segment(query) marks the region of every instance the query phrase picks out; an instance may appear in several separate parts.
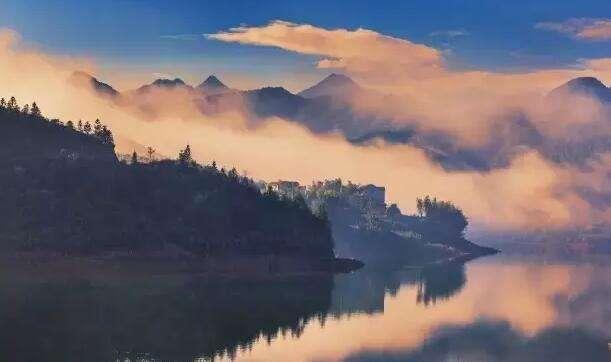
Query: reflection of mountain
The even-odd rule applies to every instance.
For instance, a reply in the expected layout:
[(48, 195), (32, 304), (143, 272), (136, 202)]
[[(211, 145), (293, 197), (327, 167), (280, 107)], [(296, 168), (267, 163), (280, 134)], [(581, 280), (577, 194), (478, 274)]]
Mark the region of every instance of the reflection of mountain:
[(246, 348), (260, 337), (272, 340), (280, 333), (299, 334), (307, 322), (317, 318), (322, 321), (330, 305), (332, 280), (330, 276), (261, 281), (192, 281), (167, 279), (122, 281), (108, 285), (84, 281), (37, 283), (3, 285), (0, 294), (0, 353), (5, 361), (39, 360), (68, 361), (111, 361), (121, 357), (128, 358), (145, 357), (166, 360), (192, 360), (196, 357), (210, 357), (223, 352), (233, 355), (238, 348)]
[(464, 263), (459, 261), (431, 265), (423, 268), (396, 270), (388, 269), (370, 269), (366, 268), (356, 273), (335, 276), (331, 313), (335, 315), (362, 313), (372, 314), (384, 311), (384, 299), (387, 293), (394, 297), (402, 286), (417, 286), (417, 303), (426, 305), (433, 304), (450, 298), (464, 287), (466, 280)]
[(586, 361), (591, 362), (607, 362), (611, 356), (606, 341), (581, 329), (553, 328), (541, 332), (532, 337), (526, 336), (515, 330), (506, 322), (483, 321), (463, 326), (456, 326), (452, 325), (439, 328), (419, 349), (407, 351), (388, 352), (364, 351), (348, 357), (343, 361), (358, 362), (384, 362), (449, 361), (478, 361), (537, 362), (545, 361), (564, 362)]

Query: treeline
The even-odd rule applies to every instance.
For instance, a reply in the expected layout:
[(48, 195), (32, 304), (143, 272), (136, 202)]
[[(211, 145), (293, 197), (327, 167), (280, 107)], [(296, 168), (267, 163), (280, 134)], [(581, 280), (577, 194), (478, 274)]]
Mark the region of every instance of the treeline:
[(391, 264), (422, 263), (456, 256), (466, 253), (472, 255), (482, 255), (497, 252), (493, 249), (481, 247), (465, 239), (465, 231), (468, 225), (468, 220), (461, 209), (449, 201), (441, 201), (429, 196), (416, 199), (417, 214), (404, 215), (395, 203), (389, 206), (363, 191), (368, 187), (349, 182), (345, 184), (340, 178), (315, 183), (306, 191), (306, 200), (312, 209), (330, 219), (337, 255), (362, 260), (369, 264), (387, 265)]
[(415, 231), (424, 234), (431, 242), (447, 243), (452, 244), (452, 241), (464, 238), (465, 229), (468, 225), (468, 220), (462, 210), (449, 201), (441, 201), (427, 195), (423, 198), (418, 198), (416, 201), (417, 212), (420, 219)]
[(5, 117), (10, 115), (17, 116), (21, 116), (27, 118), (33, 118), (37, 120), (45, 120), (54, 125), (62, 126), (85, 135), (89, 135), (103, 144), (114, 146), (114, 139), (112, 133), (109, 128), (100, 121), (100, 119), (96, 119), (93, 124), (88, 121), (79, 120), (76, 124), (72, 121), (68, 121), (64, 124), (58, 119), (47, 119), (43, 116), (41, 110), (35, 101), (32, 105), (26, 104), (20, 107), (15, 97), (11, 97), (7, 102), (3, 96), (0, 100), (0, 112), (3, 112)]
[[(306, 257), (333, 257), (333, 244), (327, 220), (314, 216), (306, 206), (271, 193), (261, 194), (251, 179), (240, 176), (235, 169), (230, 170), (218, 169), (216, 164), (200, 165), (192, 159), (190, 146), (184, 149), (176, 160), (164, 160), (144, 164), (137, 161), (130, 164), (117, 161), (111, 146), (95, 136), (95, 126), (92, 132), (53, 123), (41, 117), (5, 108), (0, 113), (0, 126), (13, 132), (0, 132), (0, 201), (0, 239), (11, 250), (51, 250), (72, 254), (112, 251), (155, 251), (171, 249), (196, 255), (231, 255), (276, 254)], [(23, 152), (23, 148), (45, 152)]]

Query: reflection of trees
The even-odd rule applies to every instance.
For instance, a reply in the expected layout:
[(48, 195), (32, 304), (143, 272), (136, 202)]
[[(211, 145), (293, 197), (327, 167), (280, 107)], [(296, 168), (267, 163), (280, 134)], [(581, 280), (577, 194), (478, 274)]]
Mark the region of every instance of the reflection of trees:
[(91, 361), (107, 361), (122, 357), (150, 357), (166, 360), (192, 360), (195, 356), (209, 357), (222, 353), (233, 355), (239, 349), (248, 349), (257, 338), (275, 339), (278, 333), (299, 335), (307, 322), (315, 318), (323, 322), (330, 304), (330, 294), (333, 282), (331, 276), (323, 276), (269, 281), (167, 282), (163, 285), (140, 282), (127, 285), (98, 286), (89, 282), (51, 283), (4, 288), (0, 289), (0, 353), (6, 361), (32, 360)]
[(336, 315), (344, 314), (363, 313), (370, 314), (383, 311), (384, 303), (384, 298), (387, 293), (393, 296), (397, 293), (400, 287), (406, 285), (417, 285), (417, 302), (427, 305), (448, 299), (463, 288), (466, 282), (466, 275), (464, 267), (464, 260), (405, 270), (371, 270), (366, 268), (356, 273), (336, 276), (333, 292), (333, 300), (332, 313)]
[(438, 265), (424, 267), (419, 274), (417, 298), (417, 302), (425, 305), (434, 304), (439, 300), (447, 300), (463, 288), (466, 281), (466, 274), (463, 262), (451, 262)]

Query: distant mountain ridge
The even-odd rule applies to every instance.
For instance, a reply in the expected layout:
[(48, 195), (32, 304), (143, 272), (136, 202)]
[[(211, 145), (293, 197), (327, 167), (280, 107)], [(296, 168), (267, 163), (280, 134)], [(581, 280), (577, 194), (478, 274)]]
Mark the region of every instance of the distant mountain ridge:
[(564, 95), (576, 95), (592, 97), (604, 103), (611, 102), (611, 88), (608, 87), (598, 79), (593, 77), (580, 77), (571, 80), (553, 90), (549, 93), (548, 97), (552, 98)]
[[(600, 152), (609, 149), (611, 141), (606, 138), (585, 140), (579, 143), (546, 139), (526, 116), (518, 112), (510, 113), (494, 124), (498, 132), (487, 144), (474, 148), (458, 145), (451, 135), (440, 132), (417, 130), (410, 120), (399, 123), (395, 120), (355, 111), (354, 103), (373, 99), (383, 105), (386, 97), (392, 102), (392, 97), (380, 94), (363, 87), (347, 76), (333, 73), (312, 86), (296, 94), (282, 87), (266, 87), (248, 90), (231, 89), (214, 75), (208, 76), (200, 85), (193, 87), (179, 79), (169, 80), (159, 80), (140, 88), (165, 90), (185, 89), (203, 114), (212, 114), (229, 111), (243, 112), (252, 122), (259, 122), (270, 117), (278, 117), (302, 125), (315, 133), (339, 132), (350, 142), (357, 145), (364, 145), (380, 140), (394, 144), (408, 144), (423, 150), (430, 159), (448, 170), (487, 170), (507, 166), (514, 155), (527, 147), (540, 151), (546, 158), (559, 163), (581, 164)], [(549, 102), (557, 99), (562, 102), (565, 95), (593, 97), (605, 105), (611, 103), (611, 89), (594, 77), (580, 77), (569, 81), (551, 91), (546, 98)], [(92, 79), (93, 88), (101, 95), (120, 94), (106, 84)], [(143, 97), (142, 109), (149, 112), (155, 107)], [(134, 99), (138, 100), (138, 92), (132, 92)]]
[(69, 80), (70, 83), (77, 86), (89, 86), (96, 92), (101, 95), (112, 97), (116, 97), (121, 94), (110, 85), (100, 81), (98, 79), (87, 73), (82, 71), (77, 71), (72, 74)]

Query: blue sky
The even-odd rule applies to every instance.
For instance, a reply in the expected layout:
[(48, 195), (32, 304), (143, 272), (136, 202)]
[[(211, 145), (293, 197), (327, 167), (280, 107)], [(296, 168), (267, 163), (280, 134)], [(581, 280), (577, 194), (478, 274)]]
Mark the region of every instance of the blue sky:
[[(475, 0), (451, 1), (363, 0), (341, 1), (316, 0), (304, 1), (217, 1), (158, 0), (154, 1), (48, 0), (3, 0), (0, 15), (0, 27), (12, 28), (21, 34), (24, 40), (52, 53), (94, 57), (104, 76), (112, 78), (114, 73), (133, 72), (135, 82), (157, 75), (180, 76), (194, 83), (209, 73), (215, 73), (226, 79), (246, 79), (246, 85), (269, 84), (282, 84), (291, 88), (316, 80), (327, 72), (314, 69), (315, 57), (296, 54), (277, 49), (226, 43), (195, 37), (184, 40), (169, 39), (164, 36), (173, 35), (216, 33), (240, 25), (259, 26), (276, 19), (300, 23), (306, 23), (325, 28), (365, 28), (444, 50), (451, 67), (510, 71), (574, 65), (582, 58), (611, 57), (611, 42), (577, 40), (565, 35), (533, 28), (539, 22), (560, 22), (572, 18), (611, 18), (611, 0), (570, 1), (566, 0), (510, 1)], [(446, 35), (448, 31), (458, 31), (465, 34), (453, 37)]]

